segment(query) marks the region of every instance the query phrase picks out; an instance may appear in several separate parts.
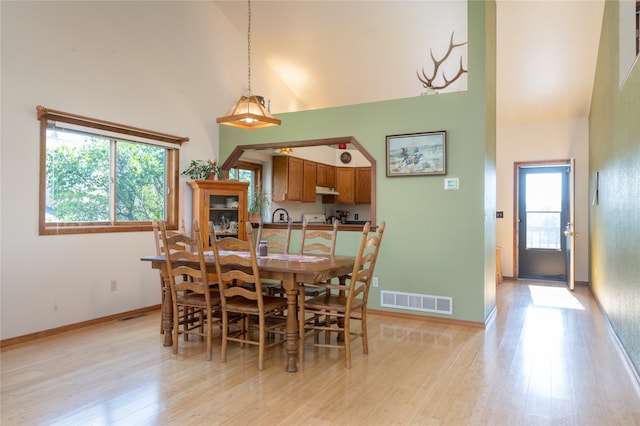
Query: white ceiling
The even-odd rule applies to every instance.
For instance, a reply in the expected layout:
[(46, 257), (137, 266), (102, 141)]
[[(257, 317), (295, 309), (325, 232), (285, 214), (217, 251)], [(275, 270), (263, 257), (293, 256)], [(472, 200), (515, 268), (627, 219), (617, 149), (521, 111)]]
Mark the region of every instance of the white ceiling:
[[(257, 55), (275, 71), (308, 109), (322, 108), (417, 96), (425, 90), (415, 74), (423, 66), (430, 72), (429, 48), (433, 48), (435, 58), (443, 56), (453, 31), (455, 43), (467, 41), (467, 2), (458, 0), (388, 1), (286, 1), (252, 0), (252, 56)], [(497, 124), (568, 119), (587, 116), (589, 110), (603, 10), (605, 0), (497, 0)], [(213, 1), (241, 33), (247, 32), (247, 0), (242, 0)], [(466, 70), (467, 45), (455, 49), (442, 67), (449, 78), (457, 72), (461, 57)], [(464, 76), (442, 92), (466, 89), (467, 80)]]

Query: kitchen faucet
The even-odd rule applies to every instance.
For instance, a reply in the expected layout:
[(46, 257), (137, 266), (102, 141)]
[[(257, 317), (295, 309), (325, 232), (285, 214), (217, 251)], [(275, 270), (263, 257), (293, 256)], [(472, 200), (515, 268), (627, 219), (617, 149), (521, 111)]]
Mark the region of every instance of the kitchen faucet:
[[(280, 214), (280, 218), (279, 222), (289, 222), (290, 219), (289, 214), (287, 210), (283, 208), (278, 208), (274, 210), (272, 214), (272, 223), (275, 223), (275, 217), (277, 212), (281, 211), (284, 212)], [(284, 217), (285, 213), (286, 215), (286, 220)]]

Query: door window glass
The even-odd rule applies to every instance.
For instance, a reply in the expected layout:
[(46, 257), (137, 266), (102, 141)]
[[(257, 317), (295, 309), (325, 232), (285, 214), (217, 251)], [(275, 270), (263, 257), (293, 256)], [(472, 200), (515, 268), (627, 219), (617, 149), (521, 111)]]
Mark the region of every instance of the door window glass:
[(548, 249), (561, 250), (561, 224), (562, 202), (562, 173), (556, 173), (526, 174), (526, 249)]

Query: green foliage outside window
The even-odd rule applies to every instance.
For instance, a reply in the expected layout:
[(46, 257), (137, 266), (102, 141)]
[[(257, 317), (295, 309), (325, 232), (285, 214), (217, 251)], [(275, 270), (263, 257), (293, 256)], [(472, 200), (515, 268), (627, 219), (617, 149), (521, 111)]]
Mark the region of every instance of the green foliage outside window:
[[(46, 223), (66, 222), (130, 222), (149, 221), (153, 219), (165, 219), (165, 175), (166, 149), (159, 146), (116, 140), (86, 133), (52, 129), (47, 131), (46, 172)], [(113, 176), (111, 163), (115, 164)], [(116, 158), (111, 158), (114, 151)]]

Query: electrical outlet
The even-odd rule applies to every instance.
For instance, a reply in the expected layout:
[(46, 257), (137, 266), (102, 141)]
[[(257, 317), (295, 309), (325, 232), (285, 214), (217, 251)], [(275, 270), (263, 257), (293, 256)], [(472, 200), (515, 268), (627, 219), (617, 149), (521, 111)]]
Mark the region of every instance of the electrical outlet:
[(112, 291), (112, 292), (117, 290), (117, 280), (111, 280), (110, 283), (110, 291)]
[(378, 277), (373, 277), (372, 280), (372, 285), (374, 288), (378, 288), (379, 286), (379, 282)]

